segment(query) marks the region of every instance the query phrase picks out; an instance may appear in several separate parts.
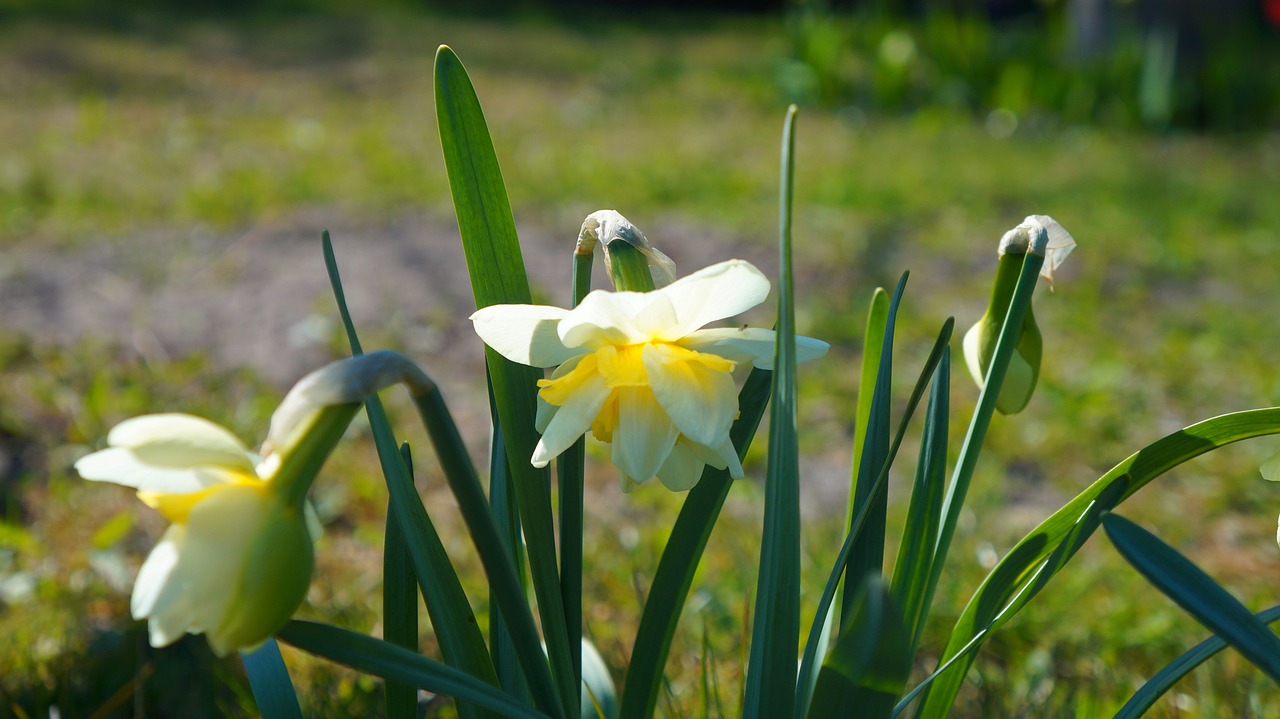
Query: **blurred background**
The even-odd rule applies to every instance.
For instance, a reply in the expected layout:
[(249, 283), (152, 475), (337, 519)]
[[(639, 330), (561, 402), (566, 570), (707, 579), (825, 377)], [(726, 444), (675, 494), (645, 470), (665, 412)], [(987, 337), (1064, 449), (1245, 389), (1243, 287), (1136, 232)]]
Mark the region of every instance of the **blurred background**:
[[(806, 623), (841, 536), (854, 402), (864, 312), (872, 291), (911, 270), (896, 352), (901, 403), (943, 319), (954, 315), (961, 333), (984, 311), (1000, 235), (1030, 213), (1053, 215), (1081, 245), (1035, 302), (1046, 351), (1040, 387), (1025, 413), (995, 422), (935, 612), (932, 651), (987, 569), (1029, 529), (1124, 457), (1165, 433), (1222, 412), (1280, 403), (1276, 321), (1280, 310), (1280, 1), (1210, 3), (1086, 0), (701, 2), (413, 2), (0, 0), (0, 637), (0, 717), (253, 716), (256, 711), (238, 660), (215, 661), (199, 638), (154, 651), (127, 611), (133, 576), (164, 524), (123, 489), (84, 483), (69, 468), (124, 417), (179, 410), (215, 419), (256, 445), (280, 396), (301, 374), (345, 353), (319, 251), (319, 232), (330, 228), (365, 346), (404, 350), (439, 380), (478, 457), (488, 442), (480, 347), (465, 319), (473, 309), (435, 131), (430, 69), (436, 46), (447, 42), (468, 66), (491, 125), (538, 301), (566, 304), (572, 244), (583, 216), (602, 207), (620, 210), (687, 273), (733, 255), (776, 272), (778, 142), (786, 104), (800, 104), (795, 231), (801, 332), (833, 342), (832, 355), (802, 371)], [(983, 648), (956, 716), (1109, 716), (1153, 672), (1205, 635), (1096, 538), (1053, 586)], [(1262, 440), (1228, 448), (1153, 483), (1126, 511), (1200, 563), (1257, 611), (1275, 603), (1277, 487), (1262, 482), (1256, 468), (1280, 443)], [(734, 716), (743, 672), (744, 615), (759, 538), (761, 447), (756, 447), (712, 540), (671, 657), (663, 715)], [(620, 681), (647, 586), (680, 499), (652, 486), (625, 496), (597, 453), (589, 478), (587, 629)], [(327, 529), (305, 615), (378, 634), (381, 535), (386, 498), (365, 427), (358, 422), (317, 483), (314, 496)], [(1276, 686), (1229, 652), (1205, 665), (1160, 704), (1155, 716), (1280, 716)], [(285, 649), (310, 716), (375, 716), (380, 709), (378, 683)], [(415, 420), (393, 393), (390, 407), (419, 456), (419, 484), (483, 615), (483, 579)], [(955, 447), (977, 396), (957, 356), (953, 379)], [(447, 703), (423, 696), (427, 716), (451, 716)], [(894, 489), (892, 513), (905, 514), (905, 493)], [(700, 681), (704, 655), (715, 665), (711, 683)], [(894, 485), (910, 486), (909, 461)], [(746, 319), (770, 323), (769, 307)]]

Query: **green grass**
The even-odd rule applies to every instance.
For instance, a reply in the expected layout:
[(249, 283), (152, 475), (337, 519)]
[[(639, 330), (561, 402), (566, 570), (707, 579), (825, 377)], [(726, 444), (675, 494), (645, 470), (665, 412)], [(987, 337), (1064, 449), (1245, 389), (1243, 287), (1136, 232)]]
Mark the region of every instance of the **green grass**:
[[(486, 110), (519, 225), (566, 236), (595, 208), (618, 208), (670, 255), (705, 235), (763, 257), (775, 231), (777, 141), (783, 106), (774, 81), (785, 50), (780, 23), (723, 19), (680, 30), (638, 23), (490, 23), (386, 12), (374, 15), (170, 23), (146, 16), (112, 28), (23, 19), (0, 27), (0, 82), (9, 112), (0, 113), (0, 250), (79, 250), (139, 234), (200, 227), (223, 233), (321, 210), (372, 227), (423, 212), (449, 221), (452, 212), (432, 116), (430, 69), (435, 46), (447, 41), (467, 63)], [(912, 270), (898, 336), (902, 367), (919, 364), (944, 316), (955, 314), (961, 332), (982, 313), (1000, 234), (1031, 212), (1052, 214), (1076, 235), (1081, 247), (1036, 305), (1047, 353), (1040, 388), (1024, 415), (996, 421), (971, 491), (972, 517), (962, 522), (926, 648), (977, 584), (982, 556), (1002, 550), (1113, 464), (1164, 432), (1228, 410), (1280, 403), (1274, 351), (1280, 223), (1280, 157), (1274, 136), (1150, 136), (1080, 128), (1026, 129), (1000, 140), (962, 116), (932, 109), (899, 119), (860, 119), (814, 109), (799, 116), (795, 229), (799, 330), (833, 342), (832, 356), (801, 371), (802, 470), (839, 474), (846, 469), (862, 312), (871, 289)], [(127, 616), (128, 580), (161, 526), (126, 493), (72, 478), (69, 463), (123, 417), (170, 408), (205, 414), (256, 443), (281, 392), (250, 373), (193, 358), (142, 363), (100, 338), (74, 347), (53, 347), (39, 337), (1, 336), (0, 442), (26, 469), (4, 485), (0, 575), (34, 580), (33, 594), (0, 602), (0, 667), (0, 714), (19, 706), (34, 717), (49, 700), (76, 716), (102, 706), (147, 662), (189, 673), (147, 677), (143, 694), (160, 711), (175, 705), (164, 683), (206, 675), (210, 660), (197, 641), (163, 654), (147, 650)], [(1204, 632), (1149, 587), (1100, 539), (982, 652), (957, 716), (1101, 716)], [(1195, 558), (1257, 610), (1274, 603), (1276, 492), (1258, 478), (1256, 465), (1278, 447), (1257, 442), (1226, 450), (1156, 482), (1125, 511)], [(755, 484), (741, 484), (711, 540), (669, 667), (670, 693), (661, 707), (674, 717), (702, 706), (699, 654), (706, 634), (720, 705), (734, 707), (743, 677), (745, 627), (762, 500)], [(628, 655), (640, 603), (679, 500), (651, 487), (623, 497), (597, 455), (588, 493), (586, 628), (616, 671)], [(370, 442), (358, 431), (316, 486), (329, 525), (306, 615), (377, 631), (378, 550), (384, 501)], [(1201, 669), (1156, 716), (1275, 714), (1276, 688), (1230, 652)], [(377, 702), (377, 684), (292, 654), (310, 715), (369, 715)], [(804, 547), (806, 619), (836, 548), (838, 515), (808, 519)], [(199, 696), (226, 714), (249, 713), (245, 684), (227, 662)], [(445, 509), (436, 520), (479, 599), (478, 566), (455, 516)], [(958, 365), (953, 405), (960, 418), (977, 396)], [(450, 502), (425, 459), (421, 484), (438, 504)], [(906, 474), (895, 478), (890, 524), (905, 512)], [(410, 414), (390, 403), (410, 442), (423, 442)], [(455, 390), (454, 403), (482, 402)], [(127, 576), (113, 587), (110, 564)], [(539, 288), (560, 299), (567, 288)]]

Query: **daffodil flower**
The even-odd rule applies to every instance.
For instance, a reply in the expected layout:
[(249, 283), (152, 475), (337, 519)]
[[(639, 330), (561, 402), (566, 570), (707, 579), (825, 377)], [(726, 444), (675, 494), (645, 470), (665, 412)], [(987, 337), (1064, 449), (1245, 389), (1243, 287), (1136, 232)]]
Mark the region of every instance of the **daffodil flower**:
[[(612, 461), (619, 470), (624, 491), (654, 476), (672, 491), (688, 490), (698, 481), (705, 464), (728, 470), (735, 479), (744, 474), (728, 435), (739, 408), (732, 371), (740, 365), (773, 368), (775, 332), (754, 327), (703, 329), (704, 325), (739, 314), (765, 300), (771, 285), (762, 273), (744, 260), (730, 260), (707, 268), (648, 293), (593, 291), (573, 310), (538, 305), (495, 305), (478, 310), (471, 318), (480, 337), (498, 353), (515, 362), (541, 368), (556, 367), (550, 378), (539, 381), (537, 429), (543, 434), (530, 461), (542, 468), (589, 430), (597, 439), (612, 444)], [(797, 337), (797, 360), (803, 361), (823, 356), (829, 345), (811, 338)]]
[(108, 433), (108, 448), (82, 457), (74, 466), (84, 479), (111, 482), (138, 489), (138, 497), (172, 523), (141, 567), (130, 601), (134, 619), (148, 619), (150, 643), (157, 647), (169, 645), (188, 633), (204, 633), (217, 656), (263, 643), (287, 621), (305, 597), (313, 565), (312, 542), (320, 530), (304, 499), (319, 468), (366, 397), (415, 369), (400, 354), (381, 352), (332, 363), (300, 380), (275, 412), (262, 457), (249, 450), (233, 433), (205, 419), (185, 414), (155, 414), (125, 420)]

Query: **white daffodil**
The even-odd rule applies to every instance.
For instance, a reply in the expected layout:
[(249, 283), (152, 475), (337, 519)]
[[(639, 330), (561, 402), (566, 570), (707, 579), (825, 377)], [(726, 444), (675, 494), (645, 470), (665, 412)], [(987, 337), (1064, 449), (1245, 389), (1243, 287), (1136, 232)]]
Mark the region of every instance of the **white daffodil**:
[(287, 621), (305, 597), (313, 565), (312, 542), (320, 530), (305, 501), (307, 490), (323, 462), (366, 396), (416, 370), (399, 354), (381, 352), (332, 363), (300, 380), (275, 413), (263, 457), (251, 452), (234, 434), (212, 422), (186, 414), (156, 414), (125, 420), (108, 433), (108, 448), (82, 457), (74, 466), (84, 479), (112, 482), (137, 489), (139, 498), (172, 522), (141, 568), (132, 594), (131, 611), (135, 619), (148, 619), (150, 644), (161, 648), (188, 634), (204, 633), (217, 656), (263, 643)]
[[(772, 369), (775, 339), (773, 330), (754, 328), (702, 329), (706, 324), (734, 316), (764, 301), (771, 287), (764, 275), (746, 261), (730, 259), (648, 293), (593, 291), (573, 310), (537, 305), (495, 305), (478, 310), (471, 318), (480, 337), (497, 352), (515, 362), (541, 368), (556, 367), (549, 379), (540, 380), (537, 428), (543, 434), (530, 461), (542, 468), (589, 430), (598, 439), (612, 444), (612, 460), (619, 470), (624, 491), (654, 476), (672, 491), (691, 489), (707, 463), (742, 478), (742, 469), (729, 438), (729, 429), (738, 412), (737, 392), (731, 372), (741, 363)], [(797, 361), (817, 358), (828, 350), (826, 342), (797, 336)]]

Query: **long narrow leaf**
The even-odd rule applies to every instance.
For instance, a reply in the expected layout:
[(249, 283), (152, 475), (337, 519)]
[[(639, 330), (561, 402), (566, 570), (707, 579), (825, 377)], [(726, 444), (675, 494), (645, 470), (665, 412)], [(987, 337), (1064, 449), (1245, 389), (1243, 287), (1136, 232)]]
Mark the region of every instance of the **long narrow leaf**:
[(1089, 506), (1106, 493), (1116, 492), (1118, 496), (1105, 503), (1114, 508), (1141, 488), (1169, 470), (1207, 452), (1237, 441), (1280, 433), (1280, 406), (1233, 413), (1206, 420), (1168, 435), (1142, 449), (1119, 464), (1030, 532), (995, 566), (972, 597), (954, 626), (938, 665), (951, 664), (934, 679), (919, 713), (923, 717), (946, 717), (983, 636), (992, 621), (1003, 614), (1006, 619), (1011, 615), (1004, 611), (1011, 599), (1031, 583), (1048, 581), (1053, 573), (1045, 575), (1039, 571), (1065, 541), (1081, 543), (1092, 532), (1078, 533), (1078, 527)]
[(949, 350), (944, 353), (934, 379), (926, 413), (918, 463), (907, 516), (891, 583), (891, 595), (902, 613), (910, 639), (910, 654), (914, 655), (927, 615), (924, 602), (937, 534), (940, 525), (946, 472), (948, 432), (950, 363)]
[(771, 402), (769, 449), (765, 491), (764, 523), (743, 717), (788, 717), (794, 712), (796, 699), (795, 669), (799, 636), (799, 532), (799, 465), (796, 422), (795, 326), (792, 281), (791, 213), (793, 196), (796, 106), (792, 105), (787, 112), (782, 141), (780, 229), (780, 259), (774, 378)]
[[(1137, 719), (1145, 715), (1158, 699), (1193, 670), (1228, 646), (1226, 641), (1216, 635), (1212, 635), (1167, 665), (1144, 683), (1116, 714), (1114, 719)], [(1259, 622), (1269, 624), (1280, 618), (1280, 604), (1254, 615)]]
[[(492, 662), (472, 609), (446, 551), (417, 493), (399, 450), (380, 400), (371, 396), (365, 404), (376, 449), (390, 495), (389, 503), (405, 536), (405, 544), (443, 655), (446, 662), (496, 686), (497, 681)], [(331, 242), (326, 231), (322, 239), (326, 265), (340, 314), (354, 355), (362, 351), (348, 308)], [(466, 702), (459, 702), (458, 711), (463, 718), (489, 716)]]
[[(855, 516), (831, 570), (823, 593), (819, 601), (801, 660), (797, 683), (801, 697), (797, 704), (796, 718), (809, 717), (809, 705), (817, 673), (814, 668), (822, 654), (820, 650), (823, 640), (826, 618), (830, 616), (841, 580), (850, 559), (853, 547), (863, 531), (872, 509), (870, 505), (864, 503)], [(954, 325), (953, 319), (949, 318), (943, 324), (932, 350), (918, 378), (879, 473), (870, 487), (872, 495), (887, 483), (889, 471), (895, 461), (910, 422), (929, 384), (946, 354)]]
[(809, 715), (815, 718), (846, 716), (855, 711), (860, 719), (889, 718), (894, 702), (909, 678), (912, 665), (909, 633), (883, 579), (875, 576), (868, 576), (855, 596), (854, 610), (819, 674)]
[[(491, 444), (489, 455), (490, 477), (489, 503), (497, 524), (498, 540), (514, 564), (516, 579), (513, 592), (495, 588), (492, 581), (489, 586), (489, 605), (500, 609), (490, 615), (490, 647), (500, 686), (519, 697), (530, 696), (528, 685), (521, 666), (521, 656), (517, 650), (514, 638), (501, 609), (504, 601), (513, 601), (526, 606), (512, 610), (529, 617), (529, 627), (536, 638), (531, 611), (527, 605), (527, 577), (524, 547), (517, 506), (513, 497), (504, 442), (490, 390)], [(541, 668), (549, 678), (549, 666)]]
[(499, 716), (511, 718), (545, 719), (547, 715), (527, 706), (499, 689), (471, 675), (390, 643), (352, 631), (315, 622), (292, 620), (279, 633), (280, 639), (302, 650), (363, 672), (471, 703)]
[[(688, 493), (663, 552), (641, 615), (625, 680), (620, 715), (624, 719), (646, 719), (653, 715), (662, 685), (664, 670), (674, 634), (698, 564), (733, 481), (727, 471), (708, 466), (699, 481)], [(732, 426), (730, 437), (739, 458), (744, 458), (757, 430), (769, 398), (772, 372), (754, 368), (739, 394), (739, 416)]]
[(867, 428), (870, 421), (873, 400), (889, 318), (890, 300), (888, 293), (878, 286), (873, 293), (868, 312), (864, 334), (863, 354), (860, 362), (859, 387), (855, 416), (849, 500), (846, 521), (847, 526), (851, 524), (856, 510), (854, 504), (858, 475), (858, 468), (864, 451)]
[(1231, 645), (1274, 680), (1280, 683), (1280, 639), (1229, 592), (1188, 559), (1145, 529), (1117, 514), (1107, 514), (1101, 519), (1104, 529), (1118, 551), (1154, 586), (1212, 631)]
[(302, 713), (298, 703), (296, 693), (280, 653), (275, 639), (269, 639), (262, 646), (251, 652), (241, 652), (241, 657), (260, 715), (265, 719), (302, 719)]
[[(435, 60), (435, 94), (438, 126), (448, 177), (477, 308), (503, 303), (530, 303), (530, 293), (514, 222), (496, 156), (475, 90), (459, 58), (447, 47), (441, 45)], [(530, 571), (556, 689), (566, 713), (575, 714), (581, 691), (574, 681), (573, 654), (581, 650), (570, 646), (558, 569), (549, 470), (534, 468), (529, 460), (538, 441), (535, 426), (537, 381), (542, 375), (540, 370), (513, 363), (486, 346), (486, 363), (507, 453), (509, 469), (527, 546)]]
[(857, 466), (852, 505), (858, 510), (868, 506), (867, 525), (855, 545), (844, 580), (846, 591), (842, 601), (840, 627), (844, 627), (852, 611), (853, 594), (849, 589), (861, 585), (866, 575), (880, 576), (883, 572), (887, 505), (887, 486), (881, 485), (873, 492), (871, 488), (889, 452), (890, 436), (890, 419), (889, 412), (892, 384), (892, 357), (896, 316), (909, 274), (904, 273), (897, 284), (886, 316), (869, 412), (866, 422), (865, 440)]
[[(585, 437), (579, 439), (557, 458), (557, 483), (560, 494), (560, 554), (561, 594), (564, 600), (565, 616), (569, 647), (581, 646), (583, 636), (582, 595), (585, 448)], [(590, 279), (593, 261), (593, 253), (582, 254), (574, 251), (571, 287), (571, 307), (576, 307), (590, 290)], [(582, 683), (582, 652), (571, 652), (573, 680), (577, 685)]]
[[(384, 640), (416, 652), (418, 648), (418, 592), (406, 538), (393, 507), (388, 504), (384, 544), (383, 575), (383, 608)], [(417, 719), (417, 688), (391, 681), (385, 684), (386, 715), (388, 719)], [(401, 444), (401, 456), (410, 478), (414, 475), (409, 444)]]

